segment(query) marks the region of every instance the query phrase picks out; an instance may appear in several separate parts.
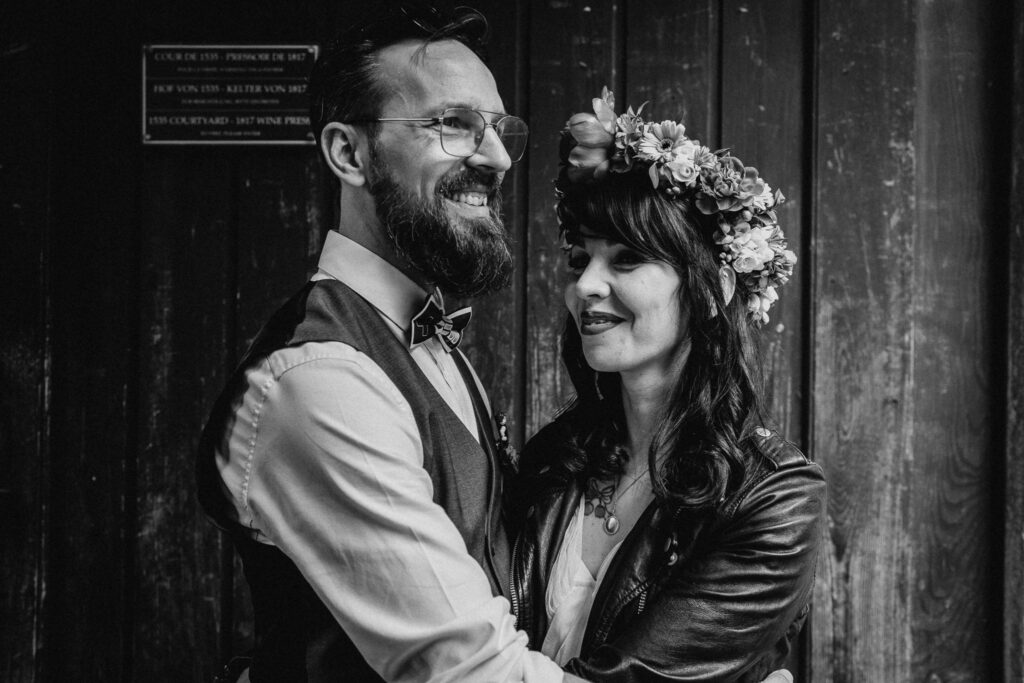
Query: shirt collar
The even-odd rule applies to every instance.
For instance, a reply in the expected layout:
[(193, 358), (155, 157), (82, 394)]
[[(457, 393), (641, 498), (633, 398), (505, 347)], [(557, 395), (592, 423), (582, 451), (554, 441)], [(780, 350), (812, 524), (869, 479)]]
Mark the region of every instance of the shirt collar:
[(375, 253), (353, 240), (332, 229), (327, 235), (318, 265), (318, 272), (314, 279), (332, 278), (343, 282), (404, 330), (408, 330), (411, 318), (423, 307), (425, 298), (430, 294), (398, 269)]

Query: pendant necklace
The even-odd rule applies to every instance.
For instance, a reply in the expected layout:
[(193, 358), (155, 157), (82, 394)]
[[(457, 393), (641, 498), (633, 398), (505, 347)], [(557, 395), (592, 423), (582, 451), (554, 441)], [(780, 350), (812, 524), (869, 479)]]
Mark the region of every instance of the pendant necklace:
[[(603, 521), (603, 530), (609, 535), (615, 535), (621, 527), (620, 522), (615, 513), (613, 505), (613, 500), (615, 496), (618, 482), (613, 482), (603, 486), (599, 485), (596, 479), (589, 478), (585, 498), (584, 515), (594, 515)], [(627, 492), (649, 472), (645, 470), (631, 481), (619, 494), (620, 499)]]

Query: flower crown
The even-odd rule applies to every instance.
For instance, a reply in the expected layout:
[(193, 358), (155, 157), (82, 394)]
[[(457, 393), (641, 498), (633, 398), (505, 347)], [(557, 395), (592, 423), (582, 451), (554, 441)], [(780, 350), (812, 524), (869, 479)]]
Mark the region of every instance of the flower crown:
[(645, 122), (641, 116), (643, 105), (635, 111), (631, 107), (622, 115), (615, 115), (613, 93), (604, 87), (601, 98), (593, 98), (594, 113), (577, 113), (570, 118), (562, 135), (562, 170), (555, 187), (560, 198), (569, 185), (603, 181), (612, 173), (646, 172), (654, 188), (675, 200), (691, 202), (702, 214), (717, 217), (717, 228), (711, 238), (718, 247), (720, 260), (731, 267), (738, 285), (744, 291), (751, 319), (762, 324), (768, 322), (768, 309), (779, 298), (775, 288), (786, 283), (792, 274), (797, 257), (790, 251), (773, 209), (784, 201), (783, 193), (772, 190), (753, 167), (746, 166), (726, 149), (713, 152), (698, 141), (686, 137), (684, 124), (675, 121)]

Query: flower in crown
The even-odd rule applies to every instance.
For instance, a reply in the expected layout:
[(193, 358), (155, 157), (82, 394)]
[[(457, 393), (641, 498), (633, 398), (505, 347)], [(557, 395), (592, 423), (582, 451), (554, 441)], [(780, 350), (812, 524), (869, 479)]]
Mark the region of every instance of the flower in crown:
[(777, 288), (790, 280), (797, 257), (788, 247), (774, 210), (785, 198), (779, 190), (773, 190), (754, 167), (746, 166), (728, 150), (713, 151), (686, 135), (684, 123), (668, 120), (657, 122), (644, 121), (641, 115), (644, 105), (634, 111), (631, 107), (619, 116), (614, 111), (614, 94), (604, 87), (601, 97), (593, 99), (593, 113), (577, 113), (570, 118), (563, 133), (562, 170), (555, 187), (560, 196), (569, 185), (607, 181), (615, 173), (644, 172), (650, 179), (653, 188), (676, 200), (689, 202), (703, 214), (715, 217), (717, 228), (711, 238), (718, 247), (720, 260), (735, 272), (737, 284), (744, 294), (751, 318), (758, 323), (768, 323), (768, 311), (778, 298)]

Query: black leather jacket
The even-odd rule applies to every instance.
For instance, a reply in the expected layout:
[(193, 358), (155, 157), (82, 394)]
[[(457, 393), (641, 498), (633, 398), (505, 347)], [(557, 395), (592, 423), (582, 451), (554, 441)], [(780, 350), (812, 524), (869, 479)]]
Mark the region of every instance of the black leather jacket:
[[(789, 443), (772, 434), (762, 442), (761, 452), (750, 457), (742, 484), (714, 510), (698, 512), (651, 503), (622, 544), (598, 590), (588, 622), (580, 656), (567, 664), (565, 670), (592, 681), (759, 681), (783, 663), (807, 613), (813, 582), (817, 552), (824, 528), (826, 486), (820, 468)], [(561, 459), (557, 449), (564, 448), (565, 425), (557, 422), (545, 428), (526, 445), (516, 493), (520, 529), (513, 548), (512, 569), (513, 609), (533, 648), (539, 648), (549, 625), (544, 602), (547, 580), (569, 522), (578, 507), (583, 488), (579, 480), (558, 474), (546, 464)]]

